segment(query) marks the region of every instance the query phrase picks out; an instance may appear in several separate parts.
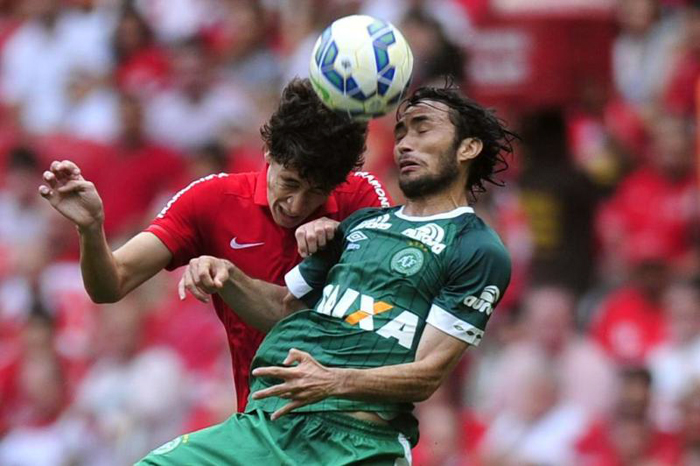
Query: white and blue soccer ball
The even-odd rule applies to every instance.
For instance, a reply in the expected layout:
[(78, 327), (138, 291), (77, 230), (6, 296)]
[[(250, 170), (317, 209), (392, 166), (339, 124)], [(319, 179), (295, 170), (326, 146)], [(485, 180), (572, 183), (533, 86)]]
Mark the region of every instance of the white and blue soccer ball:
[(310, 79), (314, 89), (325, 105), (336, 111), (345, 113), (358, 120), (366, 120), (386, 114), (400, 102), (410, 82), (413, 64), (413, 57), (410, 47), (400, 31), (389, 22), (366, 15), (353, 15), (338, 19), (325, 29), (315, 44), (310, 64)]

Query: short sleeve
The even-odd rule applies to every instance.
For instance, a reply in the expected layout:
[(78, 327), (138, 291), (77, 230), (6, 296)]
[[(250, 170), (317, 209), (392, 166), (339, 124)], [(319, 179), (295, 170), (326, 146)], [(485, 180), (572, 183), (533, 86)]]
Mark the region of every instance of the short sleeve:
[[(487, 323), (494, 309), (503, 296), (510, 281), (511, 265), (509, 255), (500, 242), (484, 242), (476, 246), (458, 247), (448, 263), (447, 282), (433, 302), (426, 322), (440, 330), (471, 345), (476, 346), (480, 343)], [(462, 245), (469, 244), (463, 240)]]
[(224, 174), (206, 176), (191, 183), (172, 197), (150, 225), (144, 230), (151, 233), (160, 239), (170, 251), (173, 256), (171, 263), (167, 266), (167, 270), (173, 270), (185, 264), (192, 258), (197, 256), (202, 249), (198, 226), (200, 222), (201, 213), (197, 210), (197, 206), (209, 206), (222, 197), (216, 195), (218, 188), (212, 180), (228, 175)]
[(339, 262), (342, 251), (342, 246), (344, 242), (343, 223), (341, 223), (332, 241), (322, 250), (306, 258), (294, 268), (285, 275), (285, 282), (290, 293), (297, 298), (301, 300), (310, 307), (314, 306), (320, 297), (328, 275), (333, 266)]
[(345, 236), (359, 220), (369, 213), (378, 211), (376, 209), (363, 209), (354, 213), (340, 223), (334, 239), (323, 249), (305, 259), (293, 269), (285, 275), (285, 282), (290, 293), (307, 304), (309, 307), (313, 307), (320, 298), (328, 276), (332, 268), (340, 261), (345, 243)]

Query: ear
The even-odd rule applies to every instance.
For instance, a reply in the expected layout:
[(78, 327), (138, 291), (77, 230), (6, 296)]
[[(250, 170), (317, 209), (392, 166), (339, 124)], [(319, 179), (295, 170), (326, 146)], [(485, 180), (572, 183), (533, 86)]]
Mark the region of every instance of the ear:
[(264, 158), (265, 162), (269, 164), (271, 162), (271, 158), (269, 150), (266, 147), (264, 153)]
[(457, 150), (457, 162), (465, 162), (475, 158), (480, 154), (483, 148), (483, 142), (477, 138), (470, 137), (462, 140)]

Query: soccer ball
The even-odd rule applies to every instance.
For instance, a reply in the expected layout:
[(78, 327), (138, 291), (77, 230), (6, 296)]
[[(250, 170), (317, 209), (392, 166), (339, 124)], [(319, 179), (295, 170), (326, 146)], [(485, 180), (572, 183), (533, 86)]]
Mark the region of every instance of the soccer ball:
[(409, 85), (413, 64), (413, 57), (410, 47), (398, 29), (388, 22), (365, 15), (353, 15), (338, 19), (325, 29), (314, 46), (310, 64), (310, 78), (313, 88), (327, 107), (342, 113), (346, 113), (355, 119), (365, 121), (385, 114), (398, 104)]

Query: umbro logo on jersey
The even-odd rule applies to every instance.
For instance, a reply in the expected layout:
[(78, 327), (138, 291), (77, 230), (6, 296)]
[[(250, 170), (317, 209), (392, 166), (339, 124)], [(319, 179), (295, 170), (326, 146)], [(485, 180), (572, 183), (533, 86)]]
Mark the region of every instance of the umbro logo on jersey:
[(264, 243), (265, 242), (249, 243), (239, 243), (238, 244), (236, 236), (235, 238), (234, 236), (230, 243), (230, 247), (233, 249), (244, 249), (263, 245)]
[(347, 237), (347, 241), (351, 242), (352, 243), (358, 242), (363, 240), (367, 240), (368, 238), (365, 234), (360, 231), (355, 231), (348, 236)]
[(445, 233), (442, 227), (434, 223), (430, 223), (417, 228), (410, 228), (403, 231), (402, 234), (407, 236), (424, 244), (431, 248), (431, 251), (436, 254), (440, 254), (446, 247), (446, 245), (442, 243)]
[(500, 297), (500, 291), (498, 287), (493, 285), (490, 285), (485, 287), (478, 298), (475, 296), (468, 296), (463, 301), (464, 305), (490, 316), (493, 311), (493, 307)]
[(370, 229), (385, 230), (390, 229), (392, 225), (388, 222), (389, 218), (389, 214), (384, 214), (384, 215), (366, 220), (362, 222), (350, 231), (355, 231), (363, 229)]

